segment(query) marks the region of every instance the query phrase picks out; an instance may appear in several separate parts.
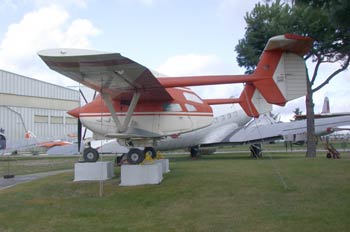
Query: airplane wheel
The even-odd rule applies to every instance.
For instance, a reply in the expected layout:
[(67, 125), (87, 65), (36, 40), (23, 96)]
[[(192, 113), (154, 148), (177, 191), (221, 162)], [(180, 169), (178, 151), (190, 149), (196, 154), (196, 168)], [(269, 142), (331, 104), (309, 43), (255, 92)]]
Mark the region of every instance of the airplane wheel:
[(131, 164), (138, 164), (142, 162), (145, 158), (145, 156), (144, 152), (139, 149), (135, 148), (131, 148), (127, 154), (127, 161)]
[(151, 156), (153, 158), (151, 159), (155, 159), (157, 154), (156, 153), (155, 149), (152, 147), (145, 147), (144, 152), (145, 156), (149, 151)]
[(99, 158), (99, 154), (97, 150), (93, 148), (89, 147), (89, 148), (84, 149), (83, 154), (83, 158), (85, 162), (97, 162), (97, 161)]

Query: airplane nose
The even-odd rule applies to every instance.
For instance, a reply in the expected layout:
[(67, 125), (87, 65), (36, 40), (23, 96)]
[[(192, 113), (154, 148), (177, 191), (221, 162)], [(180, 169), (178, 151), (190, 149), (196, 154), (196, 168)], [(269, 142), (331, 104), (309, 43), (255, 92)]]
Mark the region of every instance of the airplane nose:
[(78, 107), (73, 109), (69, 111), (68, 110), (68, 114), (76, 118), (79, 118), (80, 116), (80, 110), (81, 112), (80, 107)]

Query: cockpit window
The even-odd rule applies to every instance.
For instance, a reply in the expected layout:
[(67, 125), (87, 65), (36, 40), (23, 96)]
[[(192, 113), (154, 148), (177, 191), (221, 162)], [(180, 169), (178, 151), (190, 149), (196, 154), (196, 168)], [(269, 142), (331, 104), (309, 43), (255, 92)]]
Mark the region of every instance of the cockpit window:
[(163, 110), (167, 112), (177, 112), (182, 111), (182, 109), (180, 105), (181, 104), (175, 103), (167, 103), (163, 104)]
[(197, 111), (196, 107), (190, 104), (185, 104), (185, 106), (187, 110), (188, 111), (192, 111), (190, 112)]
[(198, 103), (203, 103), (203, 102), (200, 98), (193, 94), (188, 92), (185, 92), (183, 93), (186, 100)]

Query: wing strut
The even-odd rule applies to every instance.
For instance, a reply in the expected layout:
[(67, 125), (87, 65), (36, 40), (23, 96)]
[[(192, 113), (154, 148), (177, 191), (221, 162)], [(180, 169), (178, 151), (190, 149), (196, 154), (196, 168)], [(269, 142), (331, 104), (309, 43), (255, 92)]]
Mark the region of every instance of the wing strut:
[(121, 123), (118, 117), (117, 117), (115, 109), (114, 109), (111, 96), (109, 94), (103, 93), (101, 94), (106, 104), (117, 127), (118, 133), (122, 133), (126, 132), (127, 129), (131, 119), (133, 113), (140, 97), (140, 93), (139, 92), (135, 92), (133, 95), (132, 99), (130, 104), (125, 118), (122, 125)]

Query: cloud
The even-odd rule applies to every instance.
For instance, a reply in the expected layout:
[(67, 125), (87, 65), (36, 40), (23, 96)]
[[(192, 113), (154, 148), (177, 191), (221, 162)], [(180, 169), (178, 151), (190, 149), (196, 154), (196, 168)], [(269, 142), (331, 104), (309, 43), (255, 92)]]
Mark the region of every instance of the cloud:
[(70, 20), (70, 16), (68, 12), (59, 6), (53, 5), (43, 7), (31, 12), (26, 13), (19, 22), (10, 24), (0, 44), (0, 68), (17, 73), (23, 73), (27, 76), (32, 76), (39, 79), (44, 79), (47, 81), (62, 84), (62, 77), (57, 76), (52, 79), (46, 80), (45, 74), (48, 69), (42, 70), (44, 66), (37, 56), (39, 50), (56, 47), (63, 47), (86, 48), (90, 47), (90, 38), (99, 34), (100, 30), (93, 25), (89, 20), (83, 19), (78, 19)]

